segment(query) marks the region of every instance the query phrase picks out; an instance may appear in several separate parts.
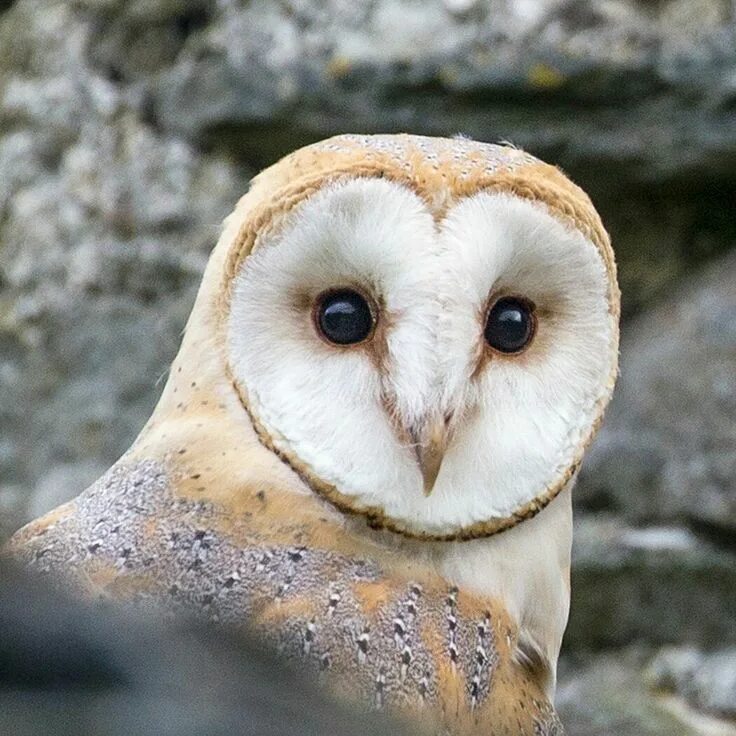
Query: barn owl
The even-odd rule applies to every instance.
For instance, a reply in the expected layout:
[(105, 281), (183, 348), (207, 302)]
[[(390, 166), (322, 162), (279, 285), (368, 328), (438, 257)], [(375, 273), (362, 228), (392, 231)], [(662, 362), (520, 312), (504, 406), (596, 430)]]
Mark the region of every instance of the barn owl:
[(224, 225), (157, 408), (131, 448), (101, 479), (74, 500), (21, 529), (10, 544), (11, 553), (82, 593), (199, 612), (214, 620), (248, 627), (277, 651), (316, 673), (327, 687), (365, 707), (386, 709), (430, 734), (561, 734), (553, 703), (557, 657), (568, 614), (572, 483), (613, 389), (617, 369), (619, 296), (610, 241), (588, 197), (558, 170), (513, 147), (406, 135), (340, 136), (299, 149), (259, 175)]

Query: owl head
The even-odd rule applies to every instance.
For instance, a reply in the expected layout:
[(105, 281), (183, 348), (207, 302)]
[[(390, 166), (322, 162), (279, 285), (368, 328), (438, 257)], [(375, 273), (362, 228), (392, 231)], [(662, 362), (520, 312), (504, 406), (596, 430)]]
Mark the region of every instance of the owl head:
[(218, 337), (216, 357), (261, 443), (288, 465), (309, 488), (344, 511), (365, 516), (370, 523), (413, 537), (444, 539), (481, 537), (502, 531), (535, 515), (572, 480), (612, 392), (617, 366), (619, 295), (609, 239), (587, 196), (558, 170), (517, 149), (462, 140), (403, 136), (340, 136), (295, 152), (259, 176), (229, 221), (208, 280), (219, 282), (199, 297), (212, 303), (204, 323)]

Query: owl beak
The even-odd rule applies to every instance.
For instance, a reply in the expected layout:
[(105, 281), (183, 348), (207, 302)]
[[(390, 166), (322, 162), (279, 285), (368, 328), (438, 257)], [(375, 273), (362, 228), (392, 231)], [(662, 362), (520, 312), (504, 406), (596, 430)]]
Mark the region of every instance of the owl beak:
[(448, 420), (443, 415), (436, 415), (428, 421), (423, 423), (421, 427), (411, 433), (414, 441), (419, 465), (423, 477), (424, 495), (429, 496), (432, 492), (439, 473), (448, 442), (449, 436)]

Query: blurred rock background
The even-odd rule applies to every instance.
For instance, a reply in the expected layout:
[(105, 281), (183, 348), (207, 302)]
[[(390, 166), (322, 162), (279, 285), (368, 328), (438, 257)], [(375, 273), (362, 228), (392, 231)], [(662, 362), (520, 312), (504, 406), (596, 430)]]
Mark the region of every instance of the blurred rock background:
[(0, 0), (0, 541), (23, 522), (79, 492), (127, 448), (154, 405), (221, 221), (258, 169), (299, 145), (339, 132), (408, 131), (439, 135), (463, 133), (486, 141), (508, 140), (563, 168), (591, 194), (609, 228), (619, 257), (624, 306), (621, 382), (603, 430), (582, 472), (578, 490), (572, 612), (557, 700), (571, 736), (650, 736), (736, 733), (736, 3), (731, 0), (195, 0)]

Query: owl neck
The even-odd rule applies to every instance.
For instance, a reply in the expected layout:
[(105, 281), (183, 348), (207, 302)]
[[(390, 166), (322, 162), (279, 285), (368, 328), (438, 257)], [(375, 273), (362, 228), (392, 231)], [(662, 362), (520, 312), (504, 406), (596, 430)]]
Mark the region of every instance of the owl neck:
[(570, 567), (572, 532), (571, 493), (574, 479), (547, 507), (534, 517), (508, 530), (488, 537), (466, 541), (430, 541), (408, 538), (393, 532), (370, 530), (361, 517), (343, 520), (350, 535), (371, 545), (379, 559), (394, 566), (397, 572), (417, 576), (423, 571), (461, 589), (501, 603), (518, 627), (521, 656), (543, 669), (538, 680), (545, 683), (549, 695), (553, 696), (557, 662), (570, 606)]
[(571, 490), (574, 480), (538, 515), (506, 531), (484, 539), (453, 543), (436, 553), (435, 564), (438, 573), (456, 585), (502, 601), (511, 617), (518, 622), (521, 643), (531, 658), (538, 652), (549, 670), (548, 687), (551, 695), (554, 690), (556, 667), (564, 631), (567, 624), (570, 601), (570, 567), (572, 532)]

